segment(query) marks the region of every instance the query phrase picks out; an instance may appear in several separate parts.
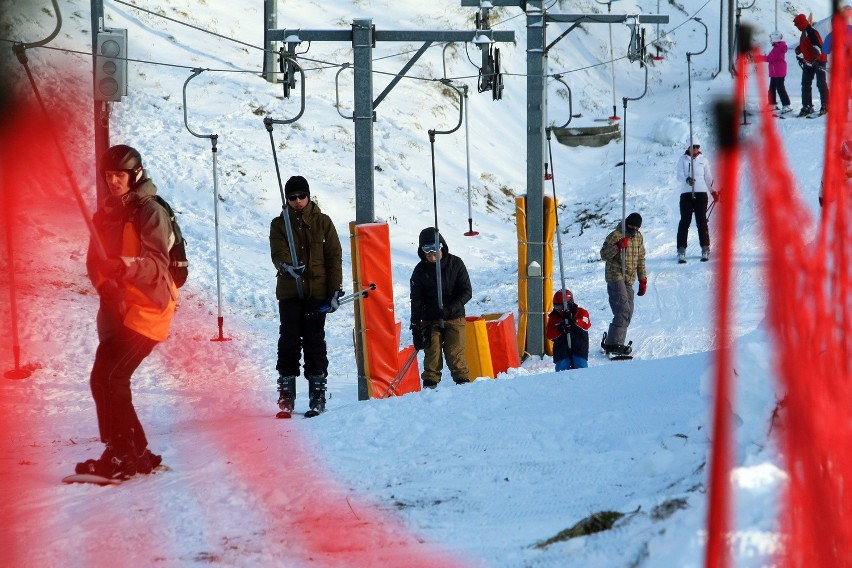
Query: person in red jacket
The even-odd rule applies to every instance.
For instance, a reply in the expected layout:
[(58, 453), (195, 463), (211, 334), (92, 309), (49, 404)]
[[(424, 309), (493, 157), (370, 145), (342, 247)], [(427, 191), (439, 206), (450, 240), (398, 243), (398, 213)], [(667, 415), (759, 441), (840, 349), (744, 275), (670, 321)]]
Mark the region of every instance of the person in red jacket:
[(577, 305), (571, 290), (557, 291), (553, 296), (553, 309), (548, 316), (546, 327), (546, 338), (554, 342), (553, 357), (556, 367), (556, 371), (561, 371), (588, 367), (589, 336), (588, 331), (591, 327), (590, 316), (587, 310)]
[(828, 100), (827, 71), (826, 67), (827, 57), (822, 50), (823, 42), (819, 33), (812, 27), (805, 14), (799, 14), (793, 20), (794, 24), (801, 32), (799, 43), (795, 50), (797, 60), (802, 69), (802, 109), (799, 114), (800, 117), (815, 113), (812, 101), (812, 84), (815, 77), (820, 97), (821, 107), (818, 115), (828, 114)]

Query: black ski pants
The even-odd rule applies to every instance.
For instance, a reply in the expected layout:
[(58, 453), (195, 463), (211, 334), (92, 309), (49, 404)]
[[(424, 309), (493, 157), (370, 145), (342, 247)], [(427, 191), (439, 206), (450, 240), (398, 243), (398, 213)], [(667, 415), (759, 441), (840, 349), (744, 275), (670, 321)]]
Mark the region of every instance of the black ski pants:
[(301, 300), (296, 298), (279, 301), (280, 333), (278, 343), (278, 355), (276, 369), (283, 376), (299, 376), (301, 355), (304, 351), (304, 376), (327, 376), (328, 360), (324, 328), (327, 314), (318, 311), (325, 301), (309, 299)]
[(827, 72), (825, 64), (815, 63), (812, 65), (804, 65), (802, 71), (802, 93), (801, 97), (803, 107), (812, 107), (812, 84), (815, 77), (819, 94), (821, 106), (828, 109), (828, 101)]
[(699, 236), (699, 242), (702, 247), (710, 247), (710, 242), (707, 218), (708, 194), (705, 192), (687, 192), (681, 194), (679, 206), (680, 208), (680, 220), (677, 233), (677, 249), (683, 249), (687, 248), (688, 233), (692, 220), (693, 213), (694, 214)]
[(771, 77), (769, 83), (769, 89), (768, 93), (769, 99), (769, 104), (773, 107), (776, 103), (776, 94), (780, 99), (782, 106), (790, 106), (791, 102), (785, 86), (785, 77)]
[(130, 384), (132, 375), (146, 357), (151, 353), (157, 342), (123, 326), (117, 336), (101, 341), (98, 347), (90, 377), (90, 386), (96, 408), (100, 437), (103, 442), (113, 447), (119, 455), (126, 454), (130, 447), (129, 441), (134, 442), (137, 453), (141, 453), (147, 446), (147, 440), (133, 404)]

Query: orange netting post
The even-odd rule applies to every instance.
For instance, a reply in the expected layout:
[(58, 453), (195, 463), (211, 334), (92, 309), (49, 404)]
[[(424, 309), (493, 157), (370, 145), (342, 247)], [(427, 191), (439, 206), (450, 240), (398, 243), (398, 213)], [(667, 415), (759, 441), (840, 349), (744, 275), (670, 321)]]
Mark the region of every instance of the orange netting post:
[[(852, 367), (849, 350), (852, 327), (852, 299), (850, 295), (850, 244), (852, 240), (851, 182), (845, 177), (852, 155), (841, 151), (844, 142), (852, 138), (849, 117), (850, 73), (852, 41), (846, 19), (836, 13), (833, 20), (829, 112), (827, 119), (823, 184), (823, 210), (812, 241), (814, 222), (789, 167), (775, 121), (765, 111), (755, 134), (746, 148), (755, 200), (764, 240), (766, 281), (771, 285), (767, 298), (767, 318), (774, 345), (774, 359), (782, 400), (778, 436), (790, 481), (780, 515), (786, 541), (777, 561), (782, 566), (852, 566), (852, 525), (844, 519), (852, 505)], [(708, 524), (707, 566), (726, 566), (731, 562), (728, 549), (730, 502), (731, 437), (729, 401), (731, 360), (729, 323), (735, 196), (741, 150), (734, 142), (730, 151), (723, 143), (719, 170), (725, 194), (721, 202), (718, 325), (719, 333)], [(738, 75), (735, 109), (741, 109), (744, 73)], [(758, 79), (761, 96), (766, 90), (766, 77), (760, 72)], [(722, 123), (723, 132), (736, 122)], [(738, 69), (744, 69), (746, 63), (741, 56)]]
[(836, 13), (833, 22), (833, 42), (828, 123), (826, 131), (823, 185), (824, 205), (814, 242), (805, 242), (814, 223), (796, 188), (796, 183), (784, 160), (783, 147), (774, 124), (767, 122), (763, 129), (763, 149), (753, 148), (750, 158), (755, 167), (755, 191), (763, 218), (762, 227), (767, 241), (767, 280), (783, 288), (783, 293), (768, 293), (768, 319), (776, 346), (775, 361), (781, 389), (785, 396), (779, 439), (790, 479), (781, 519), (787, 540), (780, 564), (786, 566), (852, 566), (852, 525), (844, 519), (852, 508), (852, 441), (852, 374), (850, 370), (850, 256), (850, 184), (845, 178), (840, 152), (843, 141), (849, 139), (850, 39), (846, 19)]

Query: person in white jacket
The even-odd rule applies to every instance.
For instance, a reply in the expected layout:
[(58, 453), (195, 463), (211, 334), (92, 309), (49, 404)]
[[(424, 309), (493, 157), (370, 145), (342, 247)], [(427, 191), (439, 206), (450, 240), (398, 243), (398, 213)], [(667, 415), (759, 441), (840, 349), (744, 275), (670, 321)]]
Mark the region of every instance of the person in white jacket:
[(708, 194), (712, 195), (714, 201), (718, 200), (719, 194), (713, 188), (714, 180), (709, 162), (700, 150), (700, 143), (698, 139), (694, 138), (691, 145), (679, 159), (676, 172), (680, 191), (680, 220), (677, 233), (677, 250), (679, 263), (686, 263), (686, 251), (689, 228), (694, 214), (698, 231), (701, 250), (701, 261), (708, 261), (710, 253), (710, 240), (707, 219)]

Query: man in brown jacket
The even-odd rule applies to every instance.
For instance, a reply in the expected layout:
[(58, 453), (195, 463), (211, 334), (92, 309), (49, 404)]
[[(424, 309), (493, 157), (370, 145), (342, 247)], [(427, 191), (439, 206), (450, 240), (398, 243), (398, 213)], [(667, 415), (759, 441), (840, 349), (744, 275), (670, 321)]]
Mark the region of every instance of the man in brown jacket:
[[(605, 352), (620, 355), (628, 355), (633, 348), (625, 344), (627, 329), (631, 321), (634, 309), (633, 284), (638, 275), (639, 282), (638, 297), (646, 294), (647, 278), (643, 237), (639, 230), (643, 221), (639, 213), (633, 212), (625, 218), (626, 235), (622, 235), (621, 222), (606, 238), (600, 252), (601, 258), (606, 261), (605, 268), (605, 276), (610, 306), (614, 315), (608, 331), (604, 336), (601, 345)], [(622, 255), (625, 261), (622, 266)]]
[(139, 473), (148, 474), (161, 463), (161, 457), (148, 450), (146, 436), (133, 405), (130, 386), (132, 375), (157, 344), (167, 338), (176, 306), (178, 291), (169, 273), (169, 251), (174, 241), (169, 215), (155, 198), (157, 189), (145, 174), (139, 152), (126, 144), (108, 148), (101, 160), (101, 172), (110, 191), (94, 217), (94, 225), (108, 258), (101, 258), (91, 240), (87, 258), (88, 274), (100, 297), (97, 325), (99, 342), (90, 378), (90, 385), (96, 408), (100, 437), (106, 447), (101, 457), (76, 464), (76, 474), (86, 473), (114, 479), (123, 479)]
[[(282, 214), (271, 221), (269, 237), (272, 261), (278, 272), (277, 277), (276, 296), (279, 303), (280, 330), (277, 363), (280, 418), (289, 418), (293, 410), (296, 396), (296, 379), (299, 375), (301, 354), (304, 350), (304, 374), (309, 383), (309, 410), (305, 417), (316, 416), (325, 411), (328, 360), (324, 329), (326, 314), (335, 311), (342, 294), (342, 252), (339, 238), (331, 218), (322, 212), (317, 204), (311, 201), (309, 184), (303, 176), (293, 176), (285, 184), (286, 207)], [(294, 247), (288, 242), (287, 227), (283, 215), (288, 215)]]

